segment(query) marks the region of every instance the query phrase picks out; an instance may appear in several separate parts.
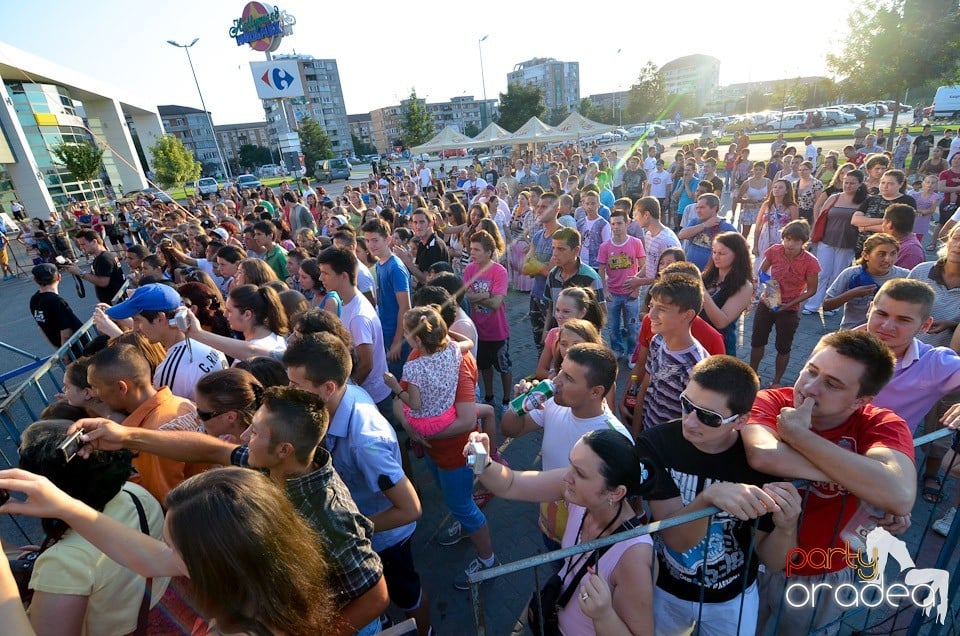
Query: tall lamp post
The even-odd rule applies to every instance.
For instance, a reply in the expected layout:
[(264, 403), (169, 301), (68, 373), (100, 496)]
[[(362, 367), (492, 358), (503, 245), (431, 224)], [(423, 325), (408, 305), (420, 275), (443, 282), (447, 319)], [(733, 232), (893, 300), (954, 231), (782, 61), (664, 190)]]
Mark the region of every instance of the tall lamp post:
[(224, 176), (229, 179), (233, 178), (224, 159), (209, 111), (206, 109), (203, 97), (195, 71), (190, 53), (190, 48), (198, 42), (199, 38), (195, 38), (188, 44), (180, 44), (172, 40), (166, 42), (171, 45), (185, 50), (190, 68), (197, 88), (201, 103), (202, 108), (208, 121)]
[(481, 129), (485, 129), (488, 124), (488, 109), (484, 70), (482, 52), (482, 42), (488, 38), (488, 34), (478, 40), (478, 46), (480, 62), (482, 86), (483, 88), (483, 103), (481, 107)]

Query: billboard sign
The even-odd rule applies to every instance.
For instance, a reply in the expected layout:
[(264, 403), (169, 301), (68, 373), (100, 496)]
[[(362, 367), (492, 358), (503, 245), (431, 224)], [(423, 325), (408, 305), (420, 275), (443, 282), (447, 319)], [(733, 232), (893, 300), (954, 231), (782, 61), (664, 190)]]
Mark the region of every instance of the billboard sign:
[(258, 97), (262, 99), (275, 99), (304, 97), (304, 89), (297, 60), (274, 60), (267, 62), (250, 62), (251, 68)]
[(241, 17), (233, 20), (233, 24), (229, 30), (229, 36), (235, 40), (238, 46), (248, 45), (254, 50), (262, 52), (272, 52), (277, 50), (283, 37), (292, 33), (292, 27), (296, 21), (293, 17), (278, 8), (263, 2), (251, 1), (244, 6)]

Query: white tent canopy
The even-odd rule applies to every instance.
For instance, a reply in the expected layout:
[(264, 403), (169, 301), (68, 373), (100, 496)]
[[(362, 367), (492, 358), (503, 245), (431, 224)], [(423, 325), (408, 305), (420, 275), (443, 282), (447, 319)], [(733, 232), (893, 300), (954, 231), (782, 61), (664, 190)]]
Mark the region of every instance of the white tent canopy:
[(472, 139), (460, 133), (452, 127), (447, 126), (431, 139), (423, 144), (412, 148), (411, 151), (416, 154), (427, 152), (436, 152), (449, 149), (464, 148), (472, 144)]
[(603, 124), (587, 119), (578, 112), (574, 110), (565, 120), (555, 127), (556, 130), (562, 132), (566, 139), (576, 139), (580, 137), (594, 135), (609, 131), (615, 128), (615, 126)]
[(560, 133), (554, 128), (546, 124), (534, 116), (509, 137), (504, 138), (504, 143), (516, 144), (517, 143), (540, 143), (559, 140), (565, 138), (566, 134)]
[(492, 145), (497, 145), (505, 141), (506, 137), (510, 137), (511, 133), (495, 123), (491, 123), (482, 131), (473, 138), (472, 143), (472, 147), (484, 147)]

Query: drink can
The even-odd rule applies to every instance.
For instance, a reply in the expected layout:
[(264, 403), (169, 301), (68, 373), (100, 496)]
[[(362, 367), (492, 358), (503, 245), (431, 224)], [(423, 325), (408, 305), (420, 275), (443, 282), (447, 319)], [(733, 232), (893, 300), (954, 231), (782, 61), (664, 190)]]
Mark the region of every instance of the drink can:
[(554, 386), (552, 380), (546, 379), (541, 381), (530, 389), (525, 394), (518, 396), (511, 401), (510, 405), (516, 414), (521, 417), (525, 414), (537, 409), (554, 395)]

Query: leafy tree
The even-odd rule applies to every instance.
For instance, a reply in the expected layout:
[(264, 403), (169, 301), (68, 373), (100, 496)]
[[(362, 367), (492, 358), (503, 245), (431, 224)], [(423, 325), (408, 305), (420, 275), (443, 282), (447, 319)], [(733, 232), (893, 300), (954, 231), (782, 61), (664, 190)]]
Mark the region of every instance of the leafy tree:
[(402, 103), (401, 122), (402, 138), (405, 146), (410, 147), (421, 145), (430, 139), (435, 134), (433, 119), (426, 107), (425, 100), (418, 98), (415, 89), (411, 89), (410, 97)]
[(194, 181), (198, 179), (202, 170), (202, 166), (178, 138), (172, 135), (164, 135), (158, 139), (156, 144), (149, 149), (154, 157), (153, 172), (155, 180), (165, 188), (180, 188), (188, 181)]
[[(838, 41), (844, 42), (842, 53), (827, 54), (827, 66), (841, 78), (844, 94), (861, 96), (865, 99), (889, 98), (897, 100), (891, 130), (896, 130), (900, 101), (908, 88), (941, 81), (948, 82), (956, 79), (958, 72), (957, 59), (960, 52), (960, 6), (956, 0), (883, 0), (882, 2), (856, 5), (847, 20), (849, 33)], [(895, 135), (888, 135), (889, 144)]]
[(662, 117), (666, 101), (665, 83), (659, 69), (652, 61), (648, 61), (642, 69), (636, 81), (630, 88), (624, 114), (627, 120), (633, 122), (648, 121)]
[(474, 137), (481, 132), (480, 128), (472, 122), (470, 122), (464, 126), (463, 133), (466, 136), (470, 137)]
[(264, 147), (253, 144), (242, 144), (238, 151), (239, 163), (243, 166), (254, 168), (267, 164), (272, 163), (272, 154), (269, 148)]
[(52, 154), (57, 161), (64, 165), (70, 174), (79, 182), (87, 182), (90, 192), (96, 201), (96, 196), (93, 184), (93, 180), (98, 177), (102, 168), (102, 161), (104, 150), (94, 143), (61, 143), (51, 148)]
[(307, 116), (300, 120), (299, 131), (302, 152), (304, 156), (304, 164), (312, 169), (317, 160), (334, 158), (331, 142), (325, 131), (316, 120), (311, 117)]
[(500, 93), (499, 97), (500, 103), (500, 114), (497, 121), (499, 125), (510, 132), (514, 132), (518, 129), (533, 116), (543, 117), (546, 109), (542, 91), (539, 87), (514, 83), (509, 85), (506, 93)]
[(580, 101), (577, 107), (577, 112), (585, 118), (595, 121), (600, 121), (603, 115), (600, 110), (589, 97), (583, 97)]
[(374, 145), (367, 142), (363, 142), (358, 136), (351, 134), (352, 143), (355, 153), (359, 156), (375, 154), (378, 153)]
[(559, 125), (569, 115), (569, 111), (564, 107), (557, 107), (550, 110), (546, 122), (548, 125), (555, 126)]

